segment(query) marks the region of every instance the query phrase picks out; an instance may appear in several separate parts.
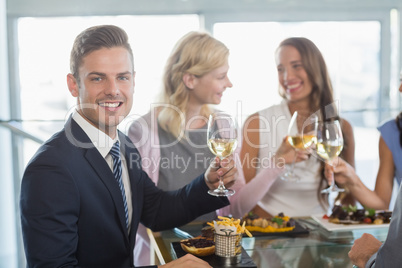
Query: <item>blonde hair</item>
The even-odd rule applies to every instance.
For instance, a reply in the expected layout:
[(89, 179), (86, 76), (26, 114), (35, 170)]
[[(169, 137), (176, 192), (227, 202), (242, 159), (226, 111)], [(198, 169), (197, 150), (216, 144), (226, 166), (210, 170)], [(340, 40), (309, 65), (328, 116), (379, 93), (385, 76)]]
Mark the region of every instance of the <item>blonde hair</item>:
[[(166, 106), (160, 110), (158, 117), (158, 121), (161, 127), (166, 131), (174, 135), (178, 139), (183, 133), (186, 115), (186, 111), (189, 97), (189, 90), (183, 82), (183, 77), (186, 73), (191, 74), (197, 77), (201, 77), (217, 68), (221, 67), (228, 61), (229, 51), (227, 47), (221, 42), (216, 39), (206, 32), (190, 32), (181, 38), (177, 43), (168, 59), (163, 76), (163, 84), (164, 88), (162, 94), (162, 102), (174, 106), (174, 108)], [(211, 112), (211, 110), (208, 105), (204, 105), (201, 110), (201, 115), (207, 118)]]

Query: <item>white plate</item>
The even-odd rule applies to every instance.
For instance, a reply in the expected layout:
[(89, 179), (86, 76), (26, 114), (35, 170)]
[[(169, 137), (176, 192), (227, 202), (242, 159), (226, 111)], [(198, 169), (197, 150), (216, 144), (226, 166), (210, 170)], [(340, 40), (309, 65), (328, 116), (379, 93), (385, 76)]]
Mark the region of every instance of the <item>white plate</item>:
[(312, 215), (311, 217), (325, 229), (329, 231), (344, 231), (362, 229), (384, 228), (388, 228), (389, 227), (389, 223), (383, 224), (340, 224), (330, 223), (328, 219), (323, 219), (323, 214), (318, 214), (320, 215)]

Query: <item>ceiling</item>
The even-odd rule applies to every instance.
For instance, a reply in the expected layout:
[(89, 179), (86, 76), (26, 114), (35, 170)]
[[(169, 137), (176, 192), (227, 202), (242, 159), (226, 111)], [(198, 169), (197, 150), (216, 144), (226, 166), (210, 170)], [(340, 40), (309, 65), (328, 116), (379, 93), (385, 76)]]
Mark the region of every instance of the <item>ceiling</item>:
[(313, 10), (321, 11), (330, 9), (343, 11), (348, 9), (358, 13), (360, 8), (377, 10), (379, 9), (402, 8), (402, 0), (71, 0), (67, 1), (41, 0), (7, 0), (7, 17), (32, 16), (56, 16), (87, 15), (97, 15), (142, 14), (146, 15), (153, 14), (183, 14), (194, 13), (198, 14), (209, 13), (219, 13), (275, 11), (281, 12), (294, 11)]

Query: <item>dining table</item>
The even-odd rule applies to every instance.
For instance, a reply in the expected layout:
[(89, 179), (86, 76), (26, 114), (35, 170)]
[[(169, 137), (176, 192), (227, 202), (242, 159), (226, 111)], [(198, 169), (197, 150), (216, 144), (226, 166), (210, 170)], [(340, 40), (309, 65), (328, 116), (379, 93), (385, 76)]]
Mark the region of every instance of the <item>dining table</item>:
[[(354, 267), (348, 256), (348, 254), (355, 240), (359, 238), (365, 233), (370, 233), (382, 242), (386, 239), (388, 231), (388, 224), (376, 225), (372, 224), (354, 225), (340, 225), (329, 227), (317, 217), (301, 217), (295, 219), (297, 225), (293, 232), (273, 233), (254, 233), (253, 237), (249, 237), (245, 235), (242, 239), (243, 258), (251, 261), (252, 265), (243, 265), (221, 266), (234, 268), (239, 267), (284, 268), (329, 268), (337, 267), (341, 268), (350, 267)], [(180, 240), (185, 239), (187, 235), (195, 237), (201, 235), (201, 229), (205, 226), (205, 222), (199, 222), (195, 221), (181, 227), (160, 232), (147, 231), (150, 238), (152, 255), (156, 264), (165, 264), (181, 256), (182, 255), (177, 248)]]

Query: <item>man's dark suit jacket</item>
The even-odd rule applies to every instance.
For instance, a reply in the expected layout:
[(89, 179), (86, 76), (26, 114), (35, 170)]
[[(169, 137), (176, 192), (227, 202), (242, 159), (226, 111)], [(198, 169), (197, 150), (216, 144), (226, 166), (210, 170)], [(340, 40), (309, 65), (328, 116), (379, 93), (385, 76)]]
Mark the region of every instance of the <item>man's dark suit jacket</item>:
[(164, 192), (157, 188), (140, 166), (138, 152), (127, 136), (119, 132), (122, 153), (125, 155), (131, 184), (133, 210), (132, 217), (131, 231), (129, 235), (125, 225), (123, 202), (120, 189), (107, 163), (78, 124), (70, 117), (63, 130), (43, 144), (27, 166), (22, 180), (20, 204), (23, 238), (28, 267), (105, 267), (110, 268), (133, 267), (133, 249), (135, 245), (135, 237), (139, 222), (155, 231), (171, 228), (182, 225), (201, 215), (229, 204), (228, 199), (214, 197), (207, 194), (208, 189), (202, 174), (190, 184), (179, 190), (170, 192)]

